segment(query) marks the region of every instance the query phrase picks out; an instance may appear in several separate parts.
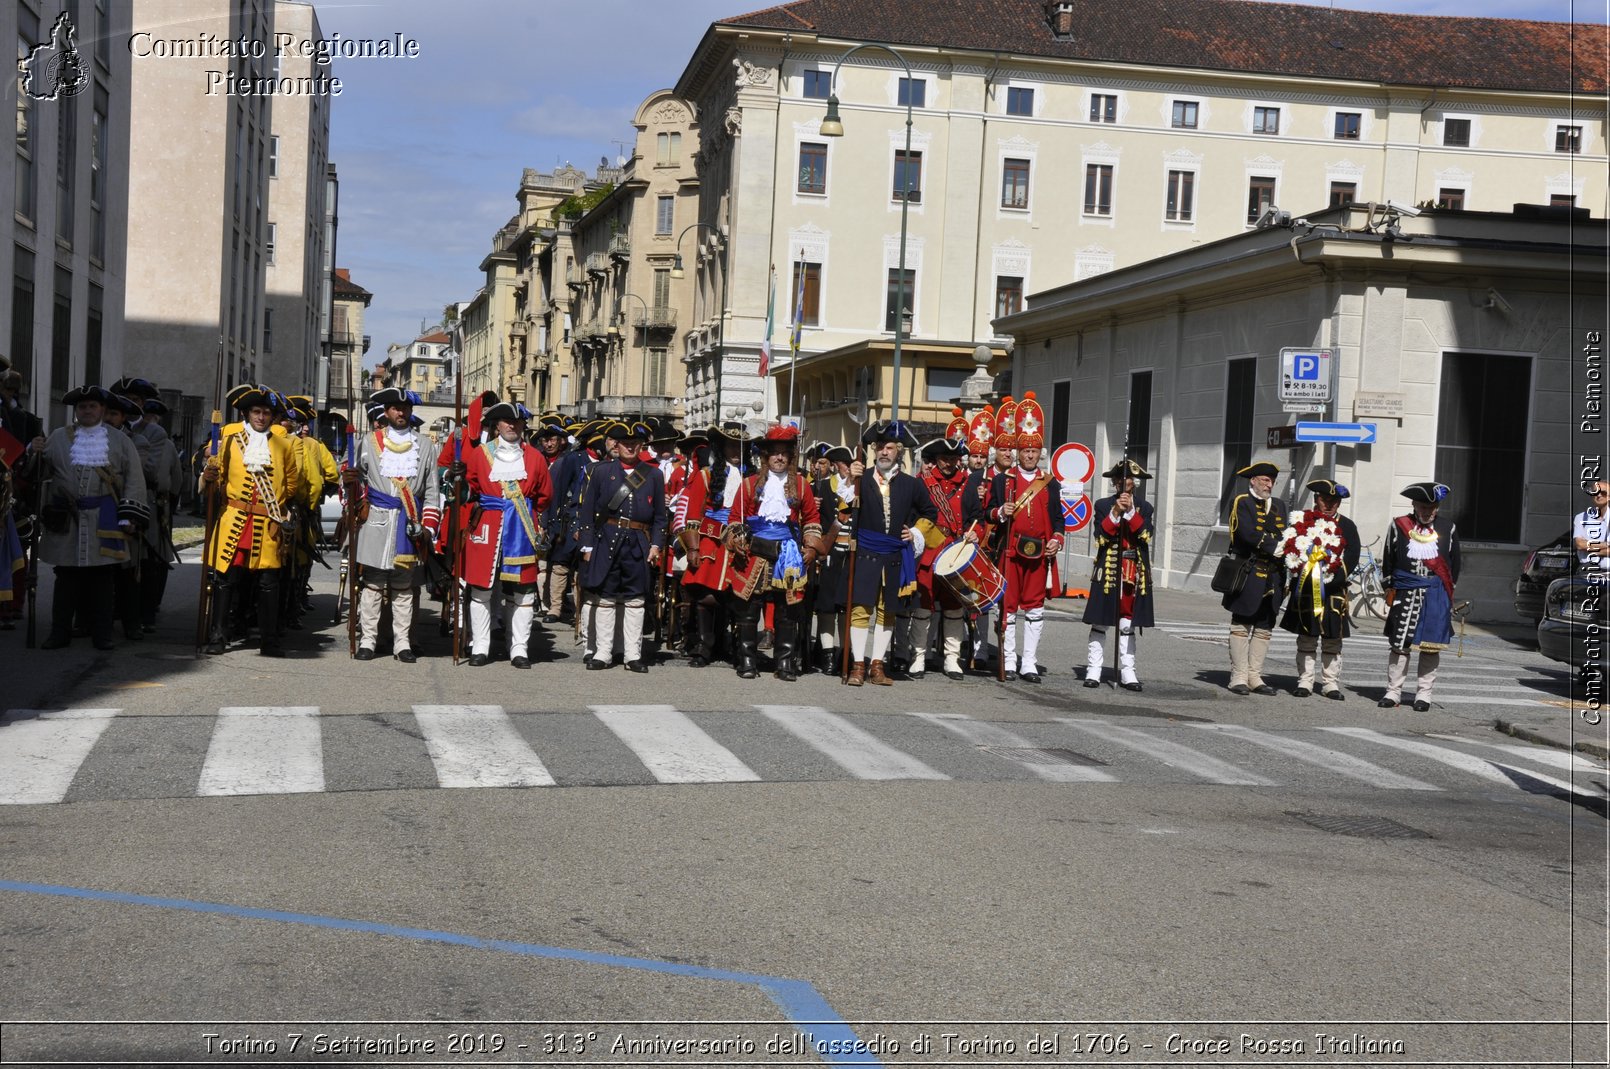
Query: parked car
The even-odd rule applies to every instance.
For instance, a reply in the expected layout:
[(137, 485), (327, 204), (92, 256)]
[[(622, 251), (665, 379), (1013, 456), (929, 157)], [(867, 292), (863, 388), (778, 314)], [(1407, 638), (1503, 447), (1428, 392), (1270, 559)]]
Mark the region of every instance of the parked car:
[(322, 498), (319, 509), (320, 527), (324, 543), (333, 545), (336, 539), (337, 531), (337, 524), (342, 515), (342, 502), (339, 494), (331, 494)]
[(1610, 661), (1610, 585), (1596, 577), (1578, 575), (1554, 580), (1548, 587), (1543, 604), (1543, 614), (1537, 628), (1537, 638), (1540, 652), (1550, 659), (1568, 664), (1577, 669), (1579, 682), (1596, 679), (1602, 689)]
[(1575, 566), (1575, 553), (1572, 543), (1571, 532), (1567, 531), (1551, 542), (1533, 549), (1527, 556), (1514, 586), (1516, 611), (1519, 616), (1535, 623), (1543, 618), (1545, 595), (1554, 581), (1572, 574)]

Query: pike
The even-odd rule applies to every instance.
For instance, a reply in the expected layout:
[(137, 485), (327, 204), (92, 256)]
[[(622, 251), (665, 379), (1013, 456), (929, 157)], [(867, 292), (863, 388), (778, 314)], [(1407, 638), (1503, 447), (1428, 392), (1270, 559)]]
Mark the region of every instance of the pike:
[(36, 489), (32, 523), (25, 553), (24, 579), (26, 584), (27, 612), (26, 637), (26, 649), (36, 649), (38, 566), (38, 548), (43, 524), (41, 516), (48, 479), (41, 479)]
[(467, 431), (463, 424), (463, 376), (455, 365), (454, 437), (454, 465), (451, 469), (451, 498), (448, 504), (448, 543), (449, 565), (448, 588), (443, 598), (451, 618), (453, 664), (458, 666), (462, 657), (462, 609), (459, 578), (462, 571), (460, 536), (461, 506), (460, 499), (463, 495), (464, 479), (457, 473), (462, 465), (463, 447)]
[[(354, 484), (350, 484), (344, 511), (346, 543), (345, 547), (347, 591), (346, 595), (348, 619), (349, 656), (355, 657), (357, 648), (358, 586), (358, 568), (356, 558), (356, 545), (358, 536), (359, 488)], [(349, 413), (346, 431), (347, 471), (356, 470), (356, 400), (353, 393), (351, 360), (350, 356), (345, 361), (346, 397)], [(339, 595), (337, 601), (339, 614), (342, 599)]]
[[(852, 659), (851, 621), (856, 559), (858, 554), (858, 532), (860, 508), (864, 498), (863, 493), (864, 487), (858, 483), (856, 487), (856, 500), (850, 523), (849, 546), (846, 564), (846, 584), (843, 620), (840, 631), (843, 648), (841, 671), (841, 684), (848, 684), (852, 665), (858, 658)], [(867, 456), (871, 456), (871, 447), (867, 446)], [(861, 483), (866, 479), (864, 471)], [(876, 613), (875, 601), (872, 612)]]
[[(221, 456), (221, 428), (223, 399), (225, 350), (224, 339), (220, 336), (215, 366), (214, 407), (211, 413), (210, 451), (204, 463), (201, 487), (206, 503), (201, 577), (195, 641), (196, 657), (200, 657), (212, 631), (212, 610), (218, 580), (213, 567), (218, 525), (218, 499), (226, 490), (208, 484), (205, 476), (212, 458), (218, 458), (219, 480), (227, 476), (227, 464)], [(226, 630), (229, 622), (223, 621)]]

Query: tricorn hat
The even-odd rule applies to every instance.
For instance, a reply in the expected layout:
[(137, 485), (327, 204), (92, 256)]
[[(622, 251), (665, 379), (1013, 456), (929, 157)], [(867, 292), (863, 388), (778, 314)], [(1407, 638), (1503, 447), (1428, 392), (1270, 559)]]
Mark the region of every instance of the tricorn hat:
[(1413, 501), (1430, 504), (1438, 504), (1449, 495), (1450, 489), (1446, 485), (1433, 481), (1424, 481), (1410, 484), (1401, 491), (1401, 495)]
[(136, 399), (110, 391), (106, 404), (109, 409), (115, 409), (121, 411), (125, 416), (136, 417), (141, 414), (141, 402)]
[(83, 385), (68, 392), (63, 398), (63, 403), (70, 406), (87, 401), (93, 401), (105, 405), (110, 401), (111, 393), (99, 385)]
[(379, 405), (383, 408), (395, 406), (410, 405), (414, 403), (410, 396), (409, 392), (397, 387), (388, 387), (377, 391), (369, 398), (369, 405)]
[(1305, 489), (1317, 495), (1345, 499), (1351, 496), (1350, 491), (1346, 486), (1338, 483), (1333, 480), (1321, 478), (1312, 480), (1305, 484)]
[(1150, 475), (1139, 462), (1131, 458), (1126, 457), (1121, 459), (1110, 469), (1102, 473), (1103, 478), (1114, 480), (1122, 478), (1132, 478), (1138, 480), (1151, 479)]
[(829, 462), (834, 463), (852, 464), (856, 456), (848, 446), (835, 446), (828, 449), (824, 455)]
[(481, 412), (481, 423), (483, 427), (494, 425), (498, 421), (506, 421), (514, 424), (520, 420), (519, 412), (514, 403), (505, 401), (484, 407)]
[(963, 440), (946, 437), (934, 440), (923, 446), (920, 453), (921, 458), (926, 461), (933, 461), (943, 457), (960, 457), (968, 454), (967, 443)]
[(151, 398), (145, 400), (142, 405), (142, 411), (146, 414), (164, 418), (169, 415), (169, 407), (157, 398)]
[(257, 384), (243, 383), (230, 390), (225, 399), (230, 407), (243, 414), (257, 407), (265, 407), (273, 410), (278, 407), (272, 390)]
[(126, 376), (113, 384), (109, 389), (116, 394), (141, 400), (159, 397), (159, 392), (155, 384), (143, 378), (130, 377)]
[(1278, 477), (1280, 470), (1278, 466), (1268, 461), (1261, 461), (1246, 466), (1235, 472), (1238, 477), (1250, 479), (1254, 477), (1265, 476), (1272, 478)]
[(902, 421), (891, 420), (874, 422), (862, 434), (861, 441), (864, 446), (894, 442), (906, 447), (918, 448), (919, 444), (908, 424)]
[(798, 449), (799, 429), (791, 425), (774, 424), (768, 427), (764, 435), (754, 441), (755, 446), (763, 452), (771, 452), (775, 450), (794, 451)]

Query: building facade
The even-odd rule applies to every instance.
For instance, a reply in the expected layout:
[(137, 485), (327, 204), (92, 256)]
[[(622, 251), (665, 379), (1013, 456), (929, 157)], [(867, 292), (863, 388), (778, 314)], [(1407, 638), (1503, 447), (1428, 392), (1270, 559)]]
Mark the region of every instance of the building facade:
[(24, 0), (0, 7), (0, 33), (15, 42), (18, 70), (15, 94), (16, 138), (13, 167), (0, 169), (0, 196), (15, 209), (0, 225), (0, 267), (13, 278), (9, 301), (0, 303), (0, 346), (23, 378), (23, 400), (50, 428), (62, 426), (71, 416), (59, 403), (64, 394), (82, 382), (111, 382), (128, 370), (140, 372), (140, 360), (127, 358), (125, 331), (131, 92), (128, 8), (108, 0), (90, 0), (67, 11), (55, 0)]
[(327, 398), (329, 410), (341, 412), (343, 419), (352, 415), (353, 405), (348, 395), (349, 383), (353, 399), (360, 405), (368, 393), (369, 376), (363, 363), (372, 342), (364, 327), (364, 315), (374, 296), (363, 287), (353, 282), (348, 269), (339, 268), (334, 271), (332, 282), (332, 306), (329, 336), (331, 355)]
[[(943, 388), (926, 373), (930, 365), (949, 374), (940, 351), (984, 343), (1006, 352), (991, 322), (1023, 307), (1024, 295), (1248, 231), (1271, 208), (1301, 216), (1347, 202), (1438, 204), (1474, 210), (1507, 210), (1514, 202), (1576, 204), (1604, 213), (1607, 191), (1604, 78), (1605, 27), (1508, 20), (1416, 17), (1222, 0), (1114, 5), (1087, 0), (934, 0), (872, 7), (850, 0), (801, 0), (712, 25), (676, 85), (702, 119), (699, 216), (718, 238), (699, 272), (699, 299), (726, 309), (727, 333), (720, 346), (691, 335), (690, 410), (759, 400), (779, 412), (777, 374), (787, 367), (787, 324), (802, 305), (801, 373), (817, 353), (847, 364), (882, 362), (904, 311), (911, 317), (899, 398), (902, 411), (916, 413)], [(774, 266), (777, 270), (771, 390), (756, 375)], [(829, 95), (837, 96), (843, 136), (823, 133)], [(889, 414), (887, 398), (870, 398), (873, 418)]]
[[(264, 249), (266, 287), (260, 365), (261, 379), (288, 392), (320, 396), (324, 385), (325, 334), (330, 298), (327, 199), (329, 156), (330, 98), (318, 92), (275, 96), (271, 103), (269, 156), (267, 161), (268, 211)], [(299, 80), (313, 78), (321, 68), (312, 57), (324, 38), (313, 6), (294, 0), (275, 0), (276, 42), (293, 42), (283, 56), (276, 55), (275, 76)]]
[[(1144, 489), (1159, 514), (1153, 573), (1163, 586), (1204, 590), (1227, 541), (1231, 500), (1246, 487), (1233, 473), (1254, 460), (1273, 460), (1283, 471), (1275, 491), (1293, 507), (1308, 507), (1307, 481), (1331, 477), (1352, 489), (1345, 507), (1367, 541), (1383, 536), (1391, 517), (1408, 511), (1399, 491), (1409, 483), (1433, 478), (1453, 488), (1443, 512), (1457, 524), (1464, 553), (1459, 598), (1474, 601), (1474, 619), (1513, 620), (1513, 585), (1526, 551), (1557, 536), (1583, 506), (1584, 456), (1602, 460), (1608, 228), (1583, 209), (1537, 207), (1508, 214), (1429, 210), (1414, 218), (1355, 205), (1322, 212), (1302, 225), (1271, 226), (1037, 294), (1026, 310), (996, 323), (1015, 338), (1013, 381), (1043, 399), (1050, 442), (1079, 441), (1092, 447), (1098, 472), (1129, 454), (1156, 476)], [(1335, 351), (1333, 402), (1310, 415), (1293, 414), (1282, 400), (1282, 348)], [(1356, 423), (1369, 428), (1370, 444), (1301, 444), (1294, 439), (1297, 421)], [(1089, 574), (1089, 531), (1070, 540), (1068, 575)]]

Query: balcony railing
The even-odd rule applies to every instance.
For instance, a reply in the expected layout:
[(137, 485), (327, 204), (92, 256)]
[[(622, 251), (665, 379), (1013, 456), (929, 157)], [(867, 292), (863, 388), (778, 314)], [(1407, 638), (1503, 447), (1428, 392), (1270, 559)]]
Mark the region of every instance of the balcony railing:
[(622, 261), (629, 259), (630, 255), (630, 241), (628, 235), (624, 233), (617, 233), (611, 237), (608, 248), (608, 254), (611, 259)]
[(573, 288), (584, 288), (587, 284), (587, 280), (585, 272), (583, 268), (579, 266), (572, 266), (568, 269), (566, 279), (567, 285)]
[(586, 271), (589, 275), (600, 276), (607, 275), (609, 268), (609, 261), (605, 253), (595, 252), (588, 255), (585, 264)]
[(677, 322), (677, 309), (670, 306), (654, 306), (649, 308), (646, 316), (640, 313), (637, 317), (636, 324), (637, 328), (652, 331), (675, 331)]

